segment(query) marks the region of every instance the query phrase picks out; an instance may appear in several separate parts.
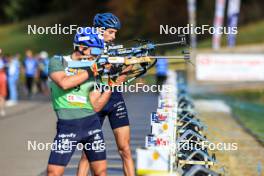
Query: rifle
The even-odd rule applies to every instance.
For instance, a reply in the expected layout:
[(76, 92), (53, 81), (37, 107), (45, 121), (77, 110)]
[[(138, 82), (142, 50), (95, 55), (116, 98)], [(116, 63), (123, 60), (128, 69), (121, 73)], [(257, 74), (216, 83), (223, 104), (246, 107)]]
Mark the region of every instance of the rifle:
[(124, 48), (124, 46), (122, 45), (112, 45), (108, 46), (108, 50), (107, 52), (109, 56), (134, 56), (139, 57), (146, 56), (148, 55), (158, 47), (173, 45), (186, 45), (186, 40), (185, 35), (179, 35), (180, 39), (177, 41), (170, 42), (164, 43), (160, 43), (156, 44), (148, 40), (137, 39), (133, 41), (135, 41), (137, 42), (136, 46), (128, 48)]
[[(161, 56), (149, 55), (158, 47), (173, 45), (181, 45), (185, 46), (186, 44), (185, 36), (180, 36), (180, 40), (171, 42), (164, 43), (160, 43), (156, 44), (152, 42), (144, 40), (135, 40), (139, 43), (135, 46), (126, 48), (122, 45), (111, 45), (107, 47), (107, 55), (101, 55), (98, 59), (91, 61), (85, 60), (77, 61), (69, 60), (64, 62), (66, 67), (71, 68), (79, 68), (84, 69), (88, 67), (92, 67), (96, 63), (103, 65), (110, 64), (115, 67), (119, 69), (113, 73), (105, 71), (102, 77), (107, 77), (111, 79), (119, 76), (123, 74), (134, 75), (123, 84), (131, 83), (130, 82), (143, 75), (151, 68), (155, 65), (158, 59), (176, 59), (181, 62), (189, 62), (190, 57), (189, 52), (183, 51), (181, 55), (169, 56)], [(128, 66), (133, 64), (134, 69), (127, 72), (122, 72), (122, 66)]]

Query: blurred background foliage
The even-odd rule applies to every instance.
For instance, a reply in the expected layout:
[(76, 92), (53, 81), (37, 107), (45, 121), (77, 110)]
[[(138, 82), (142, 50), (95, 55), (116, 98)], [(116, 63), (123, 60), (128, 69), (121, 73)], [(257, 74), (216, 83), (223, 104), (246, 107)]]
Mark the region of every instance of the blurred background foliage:
[[(95, 0), (91, 1), (83, 0), (73, 1), (75, 0), (48, 0), (44, 1), (40, 0), (0, 0), (0, 24), (18, 22), (30, 18), (34, 18), (48, 14), (62, 14), (62, 17), (57, 22), (65, 25), (70, 24), (91, 25), (92, 19), (95, 13), (104, 12), (112, 12), (118, 16), (121, 19), (123, 28), (120, 34), (121, 39), (130, 39), (138, 36), (148, 38), (153, 38), (162, 40), (166, 40), (166, 38), (159, 36), (159, 24), (167, 24), (173, 26), (185, 26), (188, 21), (187, 8), (186, 1), (178, 0), (143, 0), (145, 1), (137, 0)], [(259, 20), (264, 17), (263, 5), (263, 1), (259, 0), (242, 0), (241, 7), (241, 13), (239, 23), (239, 25), (246, 24), (250, 22)], [(207, 24), (212, 25), (214, 13), (214, 6), (215, 1), (209, 0), (199, 0), (197, 9), (198, 25)], [(48, 18), (45, 24), (49, 24), (50, 17)], [(208, 37), (204, 35), (199, 38), (202, 39)]]
[[(188, 22), (187, 5), (187, 0), (125, 0), (80, 0), (76, 1), (70, 0), (48, 0), (44, 1), (38, 0), (0, 0), (0, 47), (7, 53), (24, 53), (25, 48), (30, 48), (38, 52), (44, 49), (52, 54), (58, 54), (72, 51), (72, 35), (54, 35), (50, 34), (44, 35), (27, 35), (27, 25), (48, 26), (53, 26), (56, 24), (62, 24), (62, 26), (68, 26), (74, 24), (80, 26), (92, 26), (92, 22), (93, 18), (96, 13), (111, 12), (117, 15), (120, 19), (122, 23), (122, 27), (118, 34), (116, 43), (127, 41), (134, 39), (146, 39), (159, 42), (165, 42), (175, 40), (176, 35), (160, 35), (160, 25), (167, 25), (170, 27), (186, 26)], [(237, 38), (237, 45), (244, 44), (260, 43), (264, 42), (264, 17), (263, 4), (261, 0), (242, 0), (241, 5), (241, 10), (239, 18), (239, 32)], [(205, 24), (213, 26), (215, 4), (215, 0), (197, 0), (197, 25), (200, 26)], [(198, 35), (198, 47), (207, 48), (211, 46), (211, 35), (207, 34), (203, 35)], [(226, 45), (225, 37), (222, 37), (222, 43)], [(171, 48), (170, 52), (177, 51)]]

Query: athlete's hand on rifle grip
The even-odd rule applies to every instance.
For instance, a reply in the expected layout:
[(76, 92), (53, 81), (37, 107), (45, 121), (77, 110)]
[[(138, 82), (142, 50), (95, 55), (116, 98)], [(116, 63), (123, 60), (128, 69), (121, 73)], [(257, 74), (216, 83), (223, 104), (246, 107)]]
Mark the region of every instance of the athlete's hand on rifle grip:
[(116, 85), (119, 85), (126, 81), (127, 75), (121, 75), (117, 77), (116, 82), (115, 80)]
[(93, 72), (93, 76), (95, 77), (100, 75), (104, 73), (105, 65), (104, 65), (100, 63), (94, 63), (91, 67), (91, 71)]

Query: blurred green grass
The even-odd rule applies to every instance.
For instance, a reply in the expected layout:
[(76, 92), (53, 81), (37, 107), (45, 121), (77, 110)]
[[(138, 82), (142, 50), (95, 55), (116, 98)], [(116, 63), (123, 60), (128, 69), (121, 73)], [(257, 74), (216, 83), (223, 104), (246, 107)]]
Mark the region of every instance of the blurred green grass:
[[(263, 44), (264, 42), (264, 20), (262, 20), (260, 21), (248, 24), (247, 25), (238, 27), (238, 31), (236, 43), (238, 45), (242, 45), (259, 44)], [(198, 42), (197, 48), (199, 49), (210, 48), (212, 47), (212, 37), (210, 36), (209, 38)], [(176, 48), (178, 49), (173, 49), (166, 52), (166, 53), (170, 55), (177, 54), (184, 48)], [(221, 46), (224, 47), (227, 45), (227, 35), (223, 35), (221, 39)]]
[(244, 126), (247, 129), (252, 133), (255, 135), (264, 143), (264, 104), (255, 104), (251, 102), (239, 102), (235, 103), (228, 103), (231, 107), (233, 111), (233, 112), (238, 119)]
[(47, 51), (51, 54), (58, 54), (70, 51), (72, 46), (72, 35), (59, 35), (45, 34), (41, 35), (35, 34), (28, 34), (28, 25), (47, 26), (52, 26), (57, 23), (62, 19), (62, 15), (59, 14), (55, 15), (53, 14), (27, 20), (22, 22), (5, 25), (0, 25), (0, 47), (3, 51), (3, 53), (15, 54), (17, 53), (24, 54), (25, 49), (31, 49), (35, 52), (39, 52), (43, 50)]
[(238, 91), (226, 92), (225, 95), (226, 96), (237, 99), (243, 101), (251, 102), (253, 103), (260, 104), (264, 104), (264, 90), (260, 89), (256, 90), (250, 90)]
[[(251, 44), (264, 43), (264, 20), (262, 21), (260, 21), (248, 24), (248, 25), (238, 27), (237, 41), (237, 45), (247, 45)], [(212, 45), (212, 39), (210, 38), (211, 39), (207, 39), (198, 43), (198, 48), (210, 48)], [(227, 36), (225, 35), (223, 35), (221, 39), (221, 42), (222, 46), (226, 46), (227, 44)]]
[(243, 125), (250, 131), (254, 134), (264, 143), (264, 90), (259, 89), (261, 90), (251, 91), (247, 90), (249, 91), (244, 91), (228, 92), (223, 95), (227, 97), (228, 97), (229, 101), (226, 101), (230, 106), (232, 109), (234, 114)]

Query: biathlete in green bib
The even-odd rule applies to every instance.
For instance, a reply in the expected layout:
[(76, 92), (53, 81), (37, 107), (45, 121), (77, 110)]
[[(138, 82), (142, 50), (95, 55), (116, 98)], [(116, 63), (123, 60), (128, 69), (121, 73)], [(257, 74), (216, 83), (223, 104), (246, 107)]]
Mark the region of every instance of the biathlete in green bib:
[(104, 42), (99, 34), (94, 34), (92, 30), (88, 28), (84, 28), (78, 31), (74, 38), (74, 52), (68, 56), (55, 56), (49, 60), (49, 76), (51, 80), (50, 84), (52, 104), (58, 119), (57, 124), (57, 131), (49, 159), (47, 171), (48, 176), (59, 176), (63, 175), (65, 167), (69, 162), (76, 148), (83, 150), (90, 163), (92, 171), (95, 175), (102, 176), (106, 175), (106, 171), (107, 167), (106, 162), (106, 157), (105, 144), (100, 122), (96, 112), (99, 112), (105, 105), (108, 101), (111, 95), (111, 90), (105, 90), (102, 94), (99, 90), (95, 89), (95, 75), (99, 74), (90, 68), (84, 70), (78, 69), (71, 69), (64, 66), (63, 62), (69, 60), (79, 60), (84, 59), (93, 60), (99, 58), (104, 49)]

